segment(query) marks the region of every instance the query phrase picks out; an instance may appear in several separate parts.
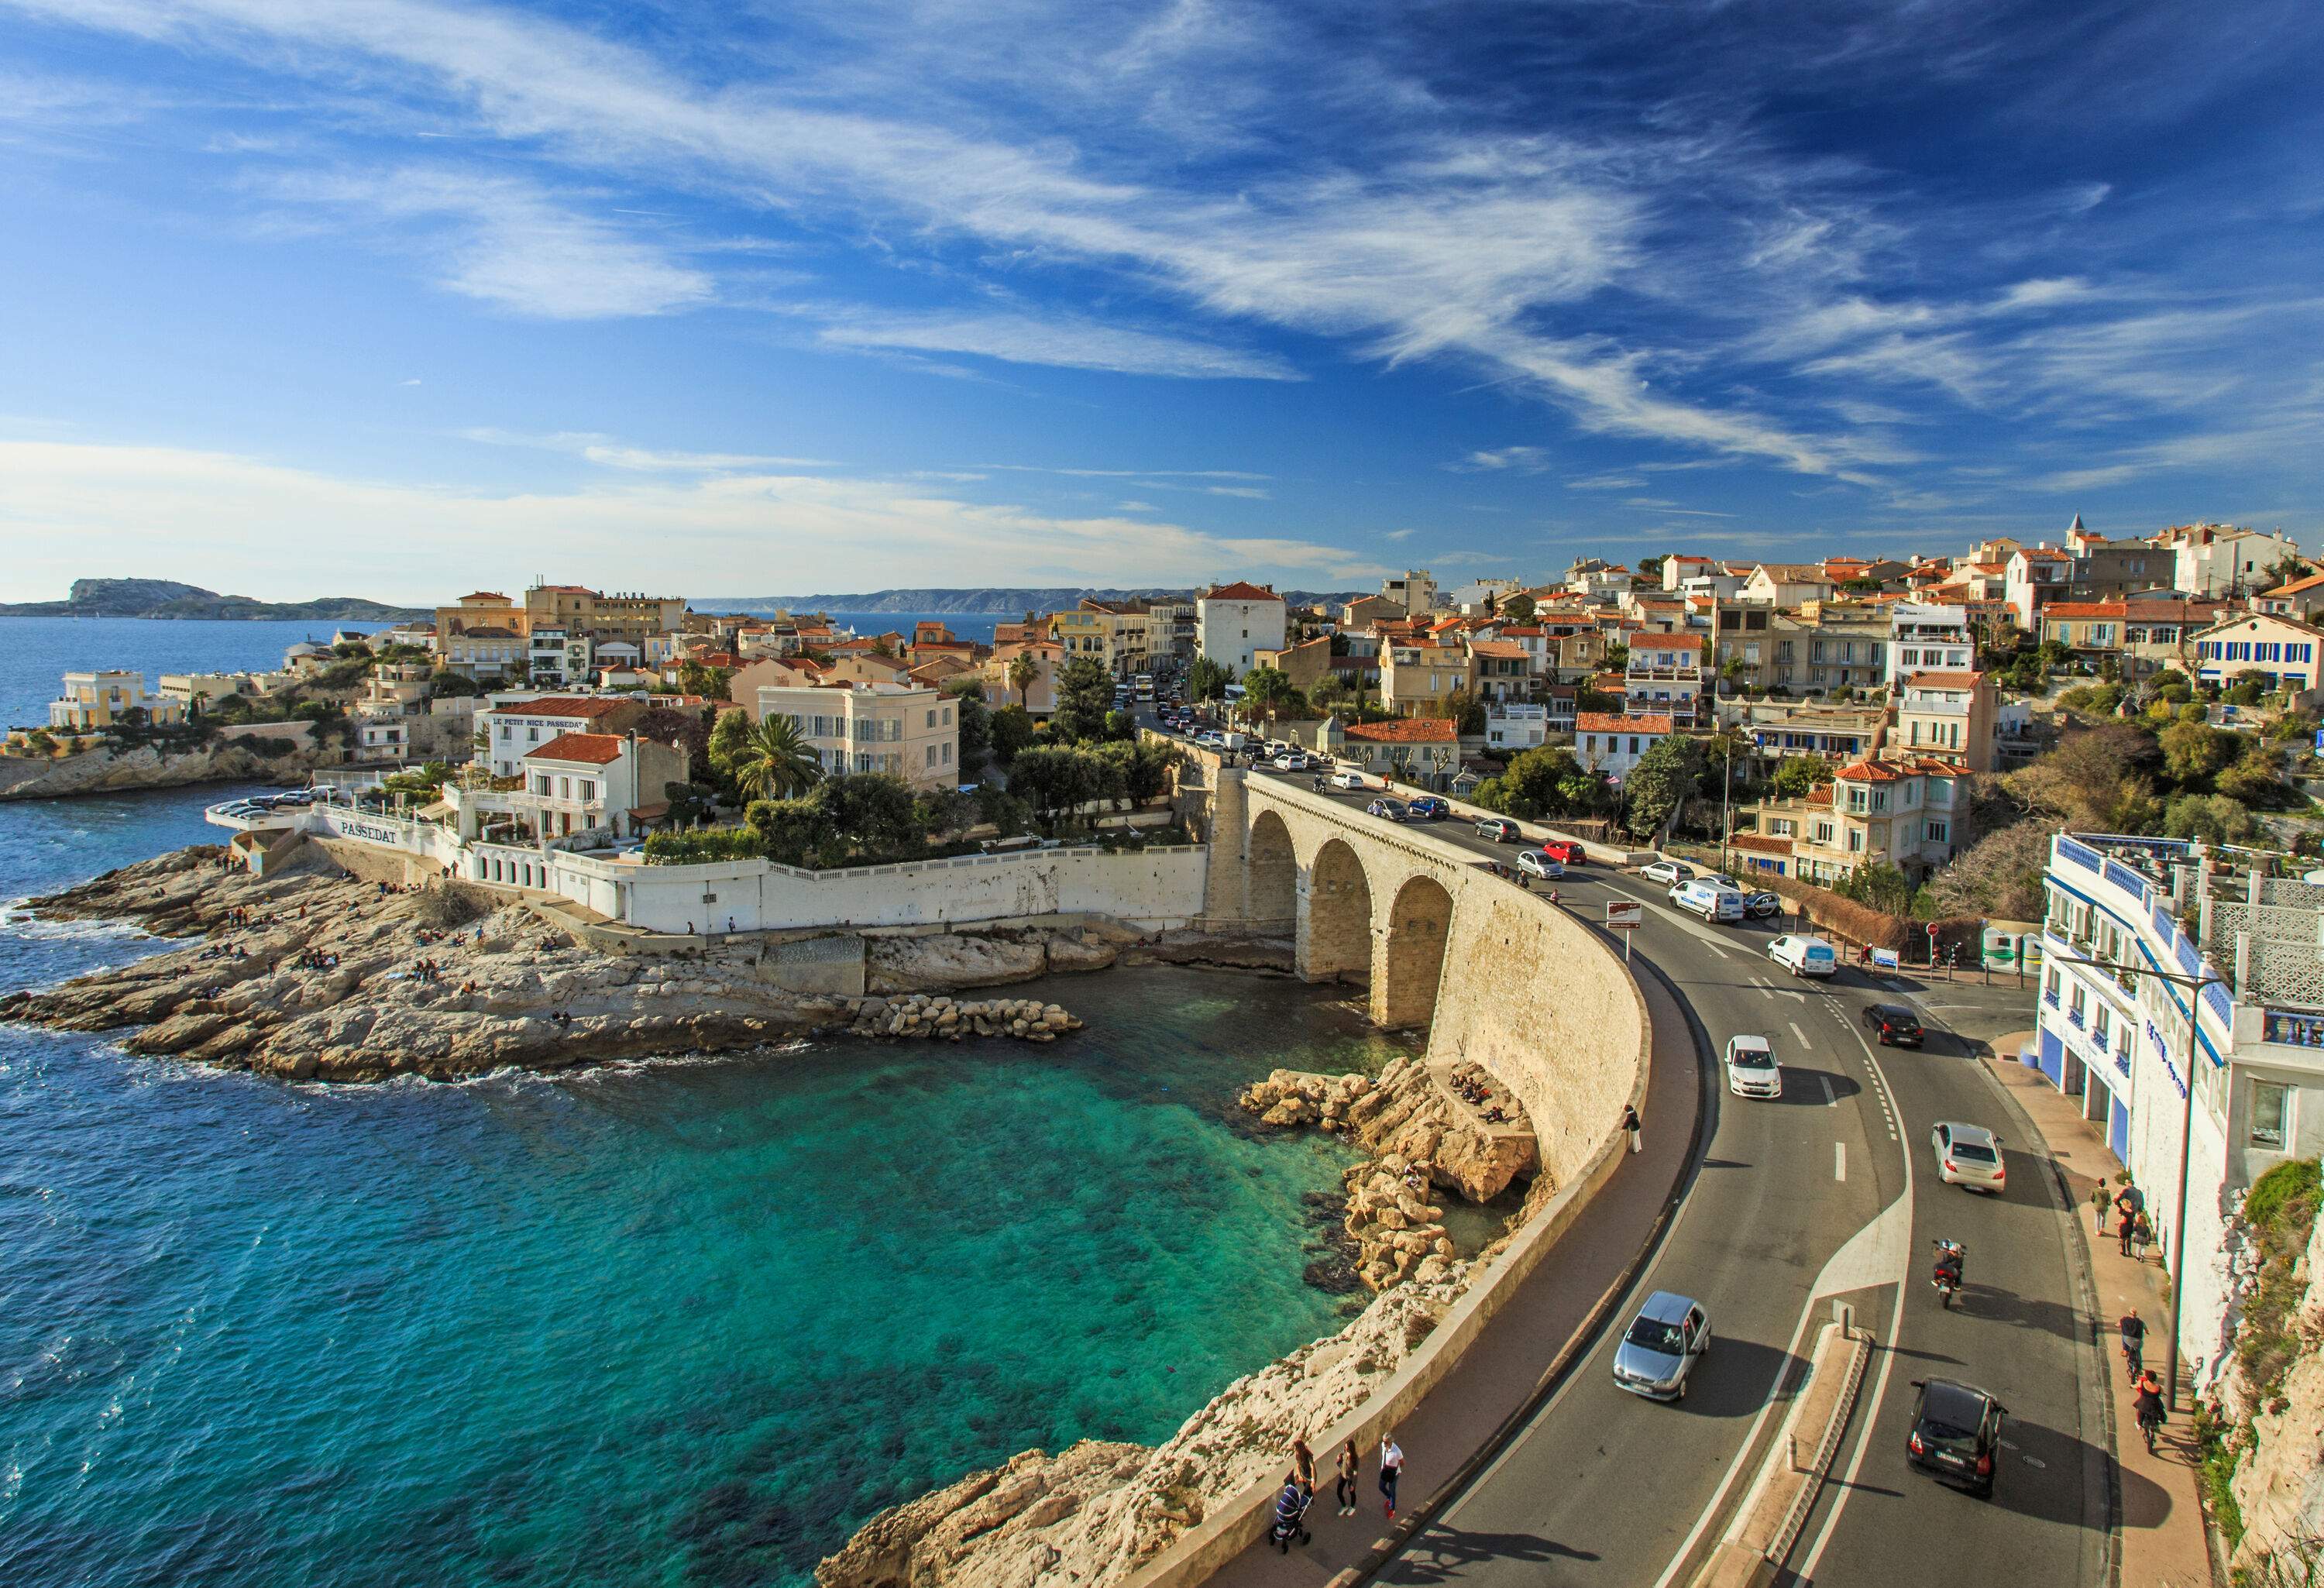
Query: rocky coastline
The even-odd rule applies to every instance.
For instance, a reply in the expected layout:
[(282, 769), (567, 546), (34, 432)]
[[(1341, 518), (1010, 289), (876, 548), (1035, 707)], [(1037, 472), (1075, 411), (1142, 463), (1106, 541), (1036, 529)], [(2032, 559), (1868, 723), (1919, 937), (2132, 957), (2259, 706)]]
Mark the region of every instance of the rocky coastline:
[[(888, 952), (879, 990), (862, 997), (799, 994), (767, 981), (763, 958), (741, 945), (669, 956), (615, 955), (591, 948), (524, 906), (462, 882), (398, 891), (351, 876), (315, 849), (274, 875), (254, 878), (216, 846), (198, 846), (126, 867), (29, 905), (36, 918), (128, 919), (161, 937), (199, 939), (128, 964), (0, 999), (0, 1018), (70, 1029), (123, 1031), (125, 1050), (302, 1080), (378, 1082), (406, 1075), (451, 1081), (510, 1066), (549, 1072), (609, 1059), (731, 1050), (815, 1035), (959, 1040), (973, 1036), (1051, 1041), (1082, 1024), (1061, 1006), (1028, 999), (953, 997), (963, 979), (907, 991), (910, 952)], [(1052, 970), (1113, 963), (1111, 947), (1077, 933), (1056, 956), (1046, 943), (1010, 945), (1015, 959)]]
[(302, 743), (279, 754), (265, 754), (250, 742), (257, 734), (223, 738), (192, 750), (165, 751), (151, 743), (118, 748), (106, 744), (64, 755), (0, 754), (0, 800), (34, 799), (167, 788), (222, 781), (288, 784), (304, 781), (307, 772), (320, 762), (318, 751)]

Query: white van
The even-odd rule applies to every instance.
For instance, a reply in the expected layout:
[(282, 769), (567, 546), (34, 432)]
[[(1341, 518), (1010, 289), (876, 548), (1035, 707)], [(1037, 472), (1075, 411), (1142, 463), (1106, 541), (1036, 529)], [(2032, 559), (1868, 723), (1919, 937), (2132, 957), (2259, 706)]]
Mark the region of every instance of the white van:
[(1707, 922), (1738, 922), (1745, 918), (1744, 896), (1739, 891), (1706, 879), (1696, 879), (1680, 883), (1670, 891), (1669, 898), (1674, 906), (1699, 916)]

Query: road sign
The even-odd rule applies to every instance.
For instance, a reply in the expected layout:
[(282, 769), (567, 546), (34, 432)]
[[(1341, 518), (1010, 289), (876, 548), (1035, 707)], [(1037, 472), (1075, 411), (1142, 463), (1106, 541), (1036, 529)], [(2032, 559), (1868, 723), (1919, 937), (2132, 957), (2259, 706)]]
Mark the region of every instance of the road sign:
[(1620, 930), (1639, 928), (1643, 924), (1644, 903), (1637, 901), (1609, 901), (1605, 904), (1605, 925), (1608, 928)]
[(1932, 922), (1926, 925), (1924, 929), (1929, 938), (1933, 944), (1940, 935), (1940, 927)]
[(1871, 963), (1877, 970), (1895, 971), (1901, 968), (1897, 950), (1876, 947), (1871, 950)]

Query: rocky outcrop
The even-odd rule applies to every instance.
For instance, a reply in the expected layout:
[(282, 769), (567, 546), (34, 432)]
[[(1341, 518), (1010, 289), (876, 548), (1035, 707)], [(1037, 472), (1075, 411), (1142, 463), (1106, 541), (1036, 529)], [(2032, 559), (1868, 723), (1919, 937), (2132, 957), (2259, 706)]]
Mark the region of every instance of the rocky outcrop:
[[(1365, 1401), (1433, 1331), (1469, 1283), (1469, 1265), (1452, 1262), (1437, 1283), (1403, 1285), (1379, 1297), (1342, 1334), (1316, 1342), (1229, 1386), (1157, 1448), (1084, 1442), (1053, 1456), (1036, 1450), (877, 1516), (816, 1570), (819, 1588), (1031, 1588), (1035, 1583), (1091, 1588), (1119, 1581), (1150, 1561), (1219, 1505), (1257, 1482), (1282, 1477), (1295, 1436), (1311, 1441)], [(1318, 1465), (1327, 1469), (1331, 1452), (1317, 1448)]]
[(33, 904), (39, 915), (130, 919), (163, 936), (200, 936), (203, 941), (47, 989), (0, 998), (0, 1017), (88, 1031), (135, 1028), (124, 1048), (300, 1079), (372, 1082), (407, 1074), (452, 1080), (507, 1065), (549, 1071), (605, 1059), (731, 1049), (815, 1033), (957, 1039), (990, 1036), (1049, 1042), (1082, 1023), (1056, 1004), (1021, 1000), (958, 1001), (947, 995), (852, 998), (797, 995), (765, 980), (754, 948), (741, 945), (665, 958), (600, 954), (485, 891), (458, 882), (405, 892), (353, 880), (315, 851), (285, 872), (258, 880), (205, 846), (129, 867)]
[(1357, 1247), (1357, 1277), (1376, 1292), (1411, 1279), (1424, 1284), (1441, 1281), (1451, 1269), (1456, 1251), (1431, 1194), (1442, 1187), (1475, 1203), (1489, 1202), (1537, 1167), (1524, 1113), (1514, 1098), (1496, 1097), (1492, 1104), (1509, 1117), (1490, 1122), (1449, 1086), (1479, 1085), (1455, 1070), (1441, 1078), (1419, 1057), (1391, 1059), (1376, 1078), (1354, 1073), (1333, 1076), (1279, 1069), (1245, 1090), (1238, 1101), (1264, 1124), (1280, 1127), (1315, 1126), (1341, 1135), (1372, 1154), (1371, 1160), (1346, 1170), (1344, 1231)]
[(120, 750), (104, 746), (59, 757), (0, 756), (0, 799), (24, 799), (187, 785), (209, 781), (284, 782), (297, 780), (318, 762), (314, 752), (301, 745), (276, 757), (262, 754), (240, 738), (211, 743), (194, 750), (166, 752), (152, 744)]
[(2324, 1562), (2324, 1219), (2318, 1219), (2290, 1279), (2301, 1287), (2298, 1299), (2280, 1324), (2268, 1324), (2282, 1336), (2280, 1354), (2290, 1359), (2281, 1377), (2260, 1388), (2245, 1381), (2240, 1369), (2225, 1388), (2230, 1423), (2238, 1412), (2248, 1418), (2247, 1432), (2238, 1436), (2244, 1448), (2231, 1484), (2246, 1532), (2228, 1564), (2236, 1581), (2258, 1584), (2312, 1582), (2314, 1568)]
[(1093, 922), (1074, 928), (1002, 928), (959, 933), (933, 933), (872, 937), (867, 940), (866, 986), (873, 993), (1001, 985), (1035, 979), (1045, 974), (1102, 969), (1116, 964), (1125, 946), (1143, 940), (1137, 930), (1109, 922)]

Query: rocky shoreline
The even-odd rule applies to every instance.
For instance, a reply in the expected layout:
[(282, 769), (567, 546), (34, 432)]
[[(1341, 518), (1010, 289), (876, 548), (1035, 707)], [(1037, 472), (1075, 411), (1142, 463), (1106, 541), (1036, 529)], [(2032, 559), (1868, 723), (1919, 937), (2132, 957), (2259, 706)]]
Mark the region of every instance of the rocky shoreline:
[[(369, 1083), (410, 1075), (450, 1081), (511, 1066), (549, 1072), (604, 1060), (736, 1049), (803, 1037), (838, 1035), (955, 1040), (975, 1036), (1050, 1041), (1082, 1023), (1058, 1005), (1018, 998), (958, 999), (943, 991), (817, 997), (786, 991), (766, 981), (752, 948), (711, 949), (672, 957), (611, 955), (585, 946), (526, 908), (464, 883), (392, 891), (347, 875), (318, 851), (262, 880), (210, 846), (198, 846), (119, 870), (30, 904), (38, 918), (129, 919), (161, 936), (202, 939), (56, 986), (0, 997), (0, 1018), (85, 1031), (136, 1029), (121, 1040), (125, 1049), (295, 1079)], [(1112, 948), (1080, 938), (1057, 956), (1034, 944), (1031, 962), (1047, 969), (1113, 963)], [(888, 955), (890, 983), (910, 964), (909, 955)]]

